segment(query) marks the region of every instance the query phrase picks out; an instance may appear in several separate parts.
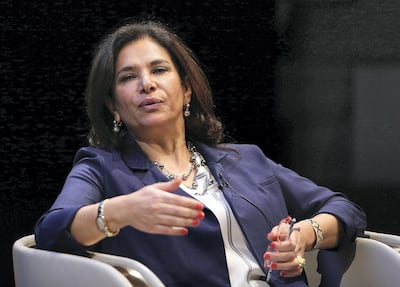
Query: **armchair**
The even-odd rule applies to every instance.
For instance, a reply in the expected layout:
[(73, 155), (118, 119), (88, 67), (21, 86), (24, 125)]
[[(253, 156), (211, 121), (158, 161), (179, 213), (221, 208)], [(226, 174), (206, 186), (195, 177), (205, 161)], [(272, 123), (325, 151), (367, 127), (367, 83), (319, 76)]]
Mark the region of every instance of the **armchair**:
[(13, 261), (15, 284), (16, 287), (45, 287), (50, 286), (65, 287), (69, 286), (80, 287), (94, 286), (99, 287), (107, 287), (111, 286), (118, 287), (165, 287), (164, 285), (153, 272), (144, 265), (137, 261), (128, 258), (95, 252), (90, 253), (91, 257), (87, 257), (36, 249), (34, 235), (28, 235), (15, 241), (13, 247)]
[[(122, 287), (166, 287), (148, 267), (139, 262), (128, 258), (101, 253), (91, 252), (87, 257), (36, 249), (34, 235), (28, 235), (15, 241), (13, 248), (13, 262), (15, 283), (15, 287), (50, 287), (54, 286), (63, 287), (69, 286), (80, 287), (94, 286), (99, 287), (107, 286)], [(350, 247), (340, 251), (314, 250), (305, 254), (307, 262), (306, 271), (310, 287), (349, 287), (382, 286), (398, 286), (400, 281), (400, 236), (366, 231), (366, 238), (357, 238), (355, 243)]]

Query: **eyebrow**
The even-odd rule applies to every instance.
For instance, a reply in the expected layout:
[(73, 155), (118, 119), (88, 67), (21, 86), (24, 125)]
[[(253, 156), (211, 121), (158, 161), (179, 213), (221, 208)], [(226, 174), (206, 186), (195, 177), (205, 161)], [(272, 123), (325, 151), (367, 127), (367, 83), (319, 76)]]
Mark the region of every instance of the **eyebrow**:
[[(134, 65), (128, 65), (123, 67), (116, 72), (116, 77), (121, 73), (129, 71), (132, 71), (136, 69), (136, 66)], [(171, 63), (167, 60), (163, 59), (156, 59), (150, 62), (150, 66), (155, 66), (161, 64), (169, 64)]]

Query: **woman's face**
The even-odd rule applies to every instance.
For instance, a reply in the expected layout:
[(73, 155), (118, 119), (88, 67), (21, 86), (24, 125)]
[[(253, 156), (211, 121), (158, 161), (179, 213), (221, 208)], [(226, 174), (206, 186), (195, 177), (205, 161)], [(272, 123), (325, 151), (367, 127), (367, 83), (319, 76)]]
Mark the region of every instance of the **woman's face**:
[(176, 126), (180, 131), (184, 128), (183, 105), (190, 102), (191, 89), (183, 84), (168, 52), (156, 42), (149, 38), (143, 38), (129, 43), (121, 49), (118, 55), (115, 67), (115, 72), (114, 101), (109, 108), (116, 119), (120, 118), (129, 131), (137, 136), (153, 133), (158, 129), (162, 131)]

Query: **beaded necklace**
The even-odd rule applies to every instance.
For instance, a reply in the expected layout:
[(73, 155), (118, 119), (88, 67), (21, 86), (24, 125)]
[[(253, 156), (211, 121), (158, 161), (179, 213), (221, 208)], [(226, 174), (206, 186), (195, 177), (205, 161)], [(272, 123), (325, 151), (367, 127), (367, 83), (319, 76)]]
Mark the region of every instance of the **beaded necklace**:
[[(192, 184), (192, 188), (195, 189), (199, 186), (196, 179), (196, 175), (198, 170), (200, 166), (205, 166), (206, 162), (205, 161), (197, 150), (195, 146), (189, 141), (188, 140), (187, 147), (190, 154), (190, 164), (191, 162), (190, 168), (187, 173), (183, 173), (181, 177), (182, 181), (186, 181), (194, 170), (195, 176), (193, 181)], [(179, 177), (179, 176), (171, 172), (166, 169), (164, 164), (160, 162), (156, 161), (153, 161), (153, 164), (170, 180), (172, 180)]]

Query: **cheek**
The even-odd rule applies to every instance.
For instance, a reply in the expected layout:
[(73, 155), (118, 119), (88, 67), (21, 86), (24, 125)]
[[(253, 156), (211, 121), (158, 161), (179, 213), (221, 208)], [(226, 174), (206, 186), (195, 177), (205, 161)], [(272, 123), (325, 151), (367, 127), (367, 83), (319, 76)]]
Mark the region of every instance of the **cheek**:
[(117, 105), (124, 105), (133, 103), (135, 98), (133, 92), (132, 94), (132, 89), (131, 89), (128, 87), (118, 87), (115, 89), (114, 96), (116, 104)]
[(180, 81), (176, 80), (173, 84), (169, 83), (169, 88), (170, 94), (181, 99), (182, 99), (183, 102), (186, 95), (187, 91), (182, 85)]

